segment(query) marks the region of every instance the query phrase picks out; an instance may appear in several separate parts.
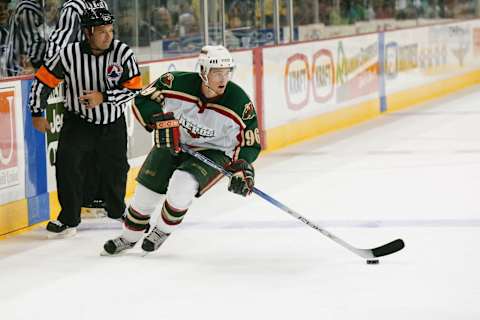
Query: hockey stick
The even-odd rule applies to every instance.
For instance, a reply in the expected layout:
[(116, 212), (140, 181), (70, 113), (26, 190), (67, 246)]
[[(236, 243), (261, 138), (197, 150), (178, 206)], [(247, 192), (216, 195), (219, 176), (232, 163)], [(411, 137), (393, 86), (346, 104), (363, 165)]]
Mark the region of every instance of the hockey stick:
[[(321, 227), (317, 225), (290, 208), (255, 187), (254, 187), (252, 192), (287, 213), (319, 232), (350, 251), (365, 259), (372, 259), (392, 254), (404, 248), (404, 243), (402, 239), (397, 239), (381, 246), (370, 249), (361, 249), (355, 247)], [(231, 177), (232, 173), (228, 172), (221, 166), (202, 154), (191, 149), (182, 143), (181, 150), (187, 153), (206, 164), (217, 170), (227, 177)]]

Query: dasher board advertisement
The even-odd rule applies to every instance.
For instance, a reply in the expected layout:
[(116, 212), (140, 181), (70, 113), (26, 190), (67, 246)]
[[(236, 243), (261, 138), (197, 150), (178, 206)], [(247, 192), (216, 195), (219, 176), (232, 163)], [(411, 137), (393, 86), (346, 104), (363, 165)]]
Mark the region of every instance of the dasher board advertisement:
[(21, 81), (0, 83), (0, 205), (25, 198), (25, 153), (23, 135), (23, 119), (22, 106)]
[(349, 38), (345, 38), (268, 48), (263, 49), (264, 77), (264, 116), (266, 129), (278, 127), (296, 121), (306, 119), (378, 98), (379, 78), (379, 39), (377, 34), (373, 34)]

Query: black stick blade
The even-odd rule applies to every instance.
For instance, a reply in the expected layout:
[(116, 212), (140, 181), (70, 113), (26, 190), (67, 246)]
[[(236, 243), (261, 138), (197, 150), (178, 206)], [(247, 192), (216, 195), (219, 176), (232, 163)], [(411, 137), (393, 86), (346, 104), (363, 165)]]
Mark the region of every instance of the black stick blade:
[(401, 239), (397, 239), (393, 241), (382, 246), (372, 249), (372, 253), (374, 257), (380, 257), (388, 255), (396, 252), (399, 251), (405, 247), (404, 241)]

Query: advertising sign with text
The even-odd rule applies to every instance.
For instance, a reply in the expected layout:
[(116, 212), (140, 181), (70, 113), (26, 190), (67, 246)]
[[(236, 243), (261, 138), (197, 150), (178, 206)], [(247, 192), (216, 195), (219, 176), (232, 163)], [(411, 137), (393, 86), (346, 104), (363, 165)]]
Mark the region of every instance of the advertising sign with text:
[(377, 35), (367, 35), (359, 37), (337, 39), (264, 49), (264, 108), (266, 129), (272, 128), (325, 113), (330, 112), (365, 101), (374, 99), (378, 97), (379, 75), (379, 44)]
[(9, 83), (1, 83), (0, 86), (0, 204), (4, 204), (13, 201), (21, 199), (25, 197), (25, 170), (23, 132), (23, 125), (22, 102), (20, 81), (16, 81)]
[(467, 73), (480, 67), (478, 43), (480, 25), (479, 21), (473, 21), (402, 30), (385, 33), (385, 65), (386, 93), (390, 94), (452, 77), (453, 76)]

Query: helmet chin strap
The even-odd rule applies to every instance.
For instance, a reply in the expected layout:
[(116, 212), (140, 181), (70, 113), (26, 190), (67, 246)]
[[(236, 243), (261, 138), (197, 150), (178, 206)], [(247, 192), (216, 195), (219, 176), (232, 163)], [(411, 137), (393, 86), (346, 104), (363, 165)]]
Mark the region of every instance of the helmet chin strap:
[(207, 82), (203, 82), (203, 83), (207, 88), (209, 90), (214, 93), (218, 96), (218, 95), (222, 95), (215, 90), (215, 89), (210, 86), (209, 86)]
[(218, 96), (218, 95), (222, 95), (221, 94), (217, 92), (214, 88), (210, 86), (208, 82), (208, 78), (207, 75), (202, 75), (202, 77), (201, 77), (203, 82), (202, 82), (208, 90), (209, 90), (214, 93)]

